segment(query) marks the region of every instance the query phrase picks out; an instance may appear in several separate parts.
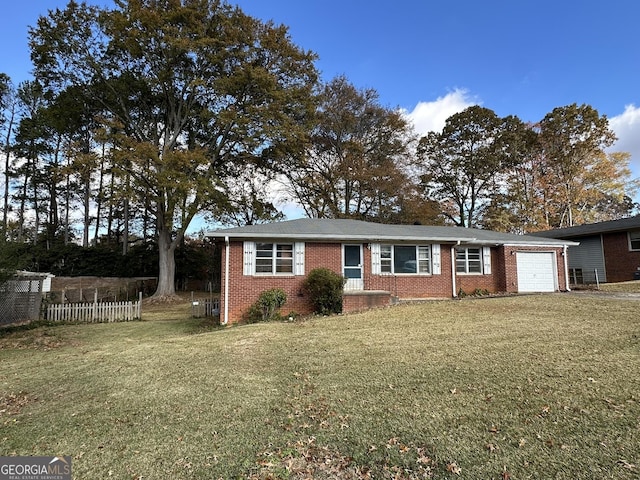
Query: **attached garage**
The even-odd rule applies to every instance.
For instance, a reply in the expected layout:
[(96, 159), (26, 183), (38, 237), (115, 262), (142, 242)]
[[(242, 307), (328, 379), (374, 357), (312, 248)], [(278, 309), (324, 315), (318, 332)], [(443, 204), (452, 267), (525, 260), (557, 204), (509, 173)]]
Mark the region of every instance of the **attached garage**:
[(553, 292), (558, 290), (555, 252), (516, 252), (518, 287), (518, 292)]

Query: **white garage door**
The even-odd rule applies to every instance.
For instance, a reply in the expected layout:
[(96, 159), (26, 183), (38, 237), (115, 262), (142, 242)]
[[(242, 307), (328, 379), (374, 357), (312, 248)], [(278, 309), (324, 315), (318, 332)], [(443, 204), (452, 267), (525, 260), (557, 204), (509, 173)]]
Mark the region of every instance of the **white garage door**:
[(516, 252), (517, 265), (518, 287), (518, 292), (552, 292), (557, 290), (557, 278), (555, 264), (555, 254), (551, 252)]

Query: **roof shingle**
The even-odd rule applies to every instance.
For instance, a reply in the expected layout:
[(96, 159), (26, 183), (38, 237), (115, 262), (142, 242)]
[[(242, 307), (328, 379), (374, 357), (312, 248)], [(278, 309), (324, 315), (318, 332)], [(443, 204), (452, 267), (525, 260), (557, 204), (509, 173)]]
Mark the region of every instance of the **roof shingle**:
[(606, 233), (624, 231), (636, 229), (640, 229), (640, 215), (632, 217), (596, 223), (538, 232), (532, 235), (544, 237), (563, 239), (594, 235), (602, 233)]
[(209, 237), (221, 239), (226, 237), (237, 239), (262, 239), (266, 238), (317, 241), (423, 241), (430, 242), (499, 245), (503, 244), (557, 246), (567, 245), (573, 243), (562, 240), (525, 235), (518, 235), (485, 230), (446, 226), (405, 225), (383, 224), (347, 219), (316, 219), (305, 218), (295, 220), (217, 230), (207, 233)]

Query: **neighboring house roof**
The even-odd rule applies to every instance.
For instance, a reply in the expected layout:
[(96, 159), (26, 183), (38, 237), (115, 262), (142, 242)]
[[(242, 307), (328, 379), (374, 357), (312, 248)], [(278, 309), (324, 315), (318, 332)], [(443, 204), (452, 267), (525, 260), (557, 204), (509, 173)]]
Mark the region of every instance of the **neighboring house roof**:
[(218, 230), (207, 233), (209, 237), (221, 239), (282, 239), (320, 241), (413, 241), (490, 245), (562, 246), (574, 244), (574, 242), (549, 238), (543, 238), (527, 235), (519, 235), (461, 227), (383, 224), (346, 219), (313, 219), (306, 218), (294, 220)]
[(636, 229), (640, 229), (640, 215), (632, 217), (596, 223), (538, 232), (531, 234), (537, 236), (564, 239), (595, 235), (603, 233), (611, 233)]

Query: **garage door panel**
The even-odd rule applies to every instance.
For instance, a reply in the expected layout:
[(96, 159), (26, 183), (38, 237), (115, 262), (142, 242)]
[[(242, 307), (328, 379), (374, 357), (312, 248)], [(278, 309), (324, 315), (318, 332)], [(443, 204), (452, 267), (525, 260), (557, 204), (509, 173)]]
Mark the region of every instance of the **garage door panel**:
[(518, 280), (518, 292), (552, 292), (557, 290), (557, 277), (555, 265), (555, 254), (552, 252), (517, 252), (516, 256)]

